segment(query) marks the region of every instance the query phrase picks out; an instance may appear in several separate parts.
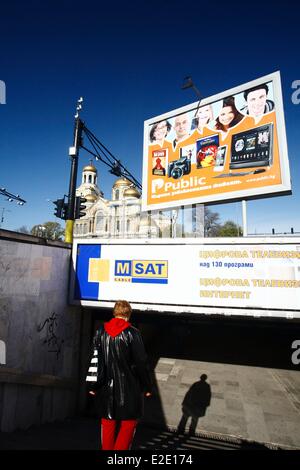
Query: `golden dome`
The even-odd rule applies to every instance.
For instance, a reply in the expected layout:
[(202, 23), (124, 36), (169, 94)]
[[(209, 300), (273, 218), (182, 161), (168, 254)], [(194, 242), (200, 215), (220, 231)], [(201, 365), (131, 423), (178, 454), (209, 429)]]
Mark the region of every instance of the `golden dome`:
[(97, 169), (92, 165), (88, 165), (83, 168), (83, 172), (88, 171), (92, 172), (97, 173)]
[(96, 202), (97, 198), (95, 195), (89, 194), (90, 195), (82, 196), (83, 197), (86, 199), (86, 202), (92, 202), (92, 203)]
[(140, 198), (141, 196), (141, 195), (138, 190), (134, 187), (132, 187), (127, 189), (126, 189), (123, 194), (125, 198), (126, 197), (131, 197)]
[(132, 184), (133, 183), (124, 177), (117, 179), (114, 184), (113, 187), (115, 187), (128, 186)]

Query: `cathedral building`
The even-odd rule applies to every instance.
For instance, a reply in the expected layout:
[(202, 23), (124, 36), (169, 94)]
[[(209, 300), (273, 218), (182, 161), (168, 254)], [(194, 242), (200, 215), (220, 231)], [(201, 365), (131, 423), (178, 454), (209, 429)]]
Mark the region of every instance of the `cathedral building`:
[(141, 195), (132, 182), (123, 177), (116, 180), (112, 188), (111, 200), (105, 199), (103, 192), (98, 188), (97, 173), (97, 169), (91, 164), (83, 168), (81, 185), (76, 190), (76, 196), (84, 197), (87, 201), (84, 203), (86, 215), (75, 221), (74, 230), (74, 237), (81, 238), (87, 237), (108, 238), (141, 238), (170, 237), (171, 223), (170, 217), (166, 216), (161, 213), (154, 213), (150, 214), (141, 210)]

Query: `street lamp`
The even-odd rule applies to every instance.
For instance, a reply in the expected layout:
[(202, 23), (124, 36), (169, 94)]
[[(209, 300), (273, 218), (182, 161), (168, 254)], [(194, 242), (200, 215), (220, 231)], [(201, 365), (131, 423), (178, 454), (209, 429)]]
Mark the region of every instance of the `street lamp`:
[(198, 98), (199, 98), (199, 101), (201, 101), (201, 96), (200, 92), (195, 85), (192, 79), (193, 78), (189, 76), (184, 78), (184, 82), (182, 86), (181, 85), (181, 89), (185, 89), (192, 88), (195, 92), (196, 93)]
[(6, 188), (2, 187), (0, 189), (0, 195), (1, 195), (7, 198), (7, 201), (12, 202), (15, 200), (21, 205), (23, 205), (26, 201), (21, 198), (20, 197), (19, 195), (15, 195), (7, 191)]
[(192, 88), (196, 94), (198, 98), (198, 103), (194, 117), (195, 116), (196, 118), (199, 109), (202, 98), (201, 94), (197, 87), (195, 85), (192, 79), (193, 78), (189, 76), (184, 78), (184, 82), (182, 86), (181, 85), (181, 89), (185, 89)]

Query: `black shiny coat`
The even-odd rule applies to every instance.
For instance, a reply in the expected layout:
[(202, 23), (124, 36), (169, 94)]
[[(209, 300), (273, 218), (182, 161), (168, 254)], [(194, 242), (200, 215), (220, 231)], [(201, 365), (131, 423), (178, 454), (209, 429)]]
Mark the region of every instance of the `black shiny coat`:
[(97, 416), (109, 419), (122, 420), (139, 419), (143, 414), (143, 406), (144, 392), (151, 391), (151, 381), (146, 354), (141, 335), (138, 329), (132, 326), (128, 327), (115, 337), (111, 337), (101, 325), (94, 338), (94, 346), (97, 346), (98, 352), (98, 360), (104, 364), (104, 384), (96, 389), (95, 405)]

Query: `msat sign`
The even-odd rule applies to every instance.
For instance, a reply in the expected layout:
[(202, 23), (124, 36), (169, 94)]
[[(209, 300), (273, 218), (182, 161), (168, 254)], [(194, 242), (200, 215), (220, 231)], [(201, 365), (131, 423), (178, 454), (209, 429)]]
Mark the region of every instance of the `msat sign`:
[(168, 284), (168, 261), (164, 260), (115, 260), (115, 270), (114, 274), (116, 280), (120, 280), (117, 278), (122, 278), (128, 282), (137, 283), (155, 283)]

